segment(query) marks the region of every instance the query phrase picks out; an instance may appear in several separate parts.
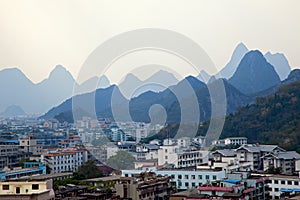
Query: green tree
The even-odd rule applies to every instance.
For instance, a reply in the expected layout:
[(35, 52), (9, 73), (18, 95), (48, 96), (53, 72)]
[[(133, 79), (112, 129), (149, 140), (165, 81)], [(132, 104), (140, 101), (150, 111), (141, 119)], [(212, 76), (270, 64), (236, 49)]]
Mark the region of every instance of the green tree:
[(115, 169), (119, 170), (128, 169), (133, 169), (134, 167), (134, 162), (137, 160), (134, 157), (127, 152), (123, 151), (118, 151), (116, 155), (109, 158), (106, 163), (108, 165)]
[(88, 179), (93, 178), (102, 177), (103, 175), (103, 174), (98, 168), (95, 163), (95, 161), (87, 161), (87, 162), (80, 166), (78, 168), (77, 172), (74, 173), (74, 178), (78, 180)]

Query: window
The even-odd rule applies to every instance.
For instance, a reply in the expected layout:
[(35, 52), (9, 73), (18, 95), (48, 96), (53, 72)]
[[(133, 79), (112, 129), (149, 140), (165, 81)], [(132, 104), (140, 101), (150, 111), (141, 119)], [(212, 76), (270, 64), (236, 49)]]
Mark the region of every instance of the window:
[(185, 184), (185, 187), (189, 187), (189, 183), (187, 181)]
[(178, 179), (182, 179), (182, 175), (178, 175)]
[(184, 179), (189, 179), (189, 176), (187, 175), (183, 176), (186, 178)]
[(165, 159), (168, 159), (168, 156), (165, 156)]
[(285, 184), (285, 181), (283, 180), (282, 179), (281, 184)]
[(280, 190), (277, 188), (275, 188), (274, 191), (277, 192)]
[(274, 180), (274, 184), (278, 184), (278, 180)]
[(287, 181), (288, 186), (289, 185), (292, 185), (292, 181)]
[(32, 190), (38, 190), (39, 188), (39, 184), (32, 184)]
[(299, 182), (298, 181), (294, 181), (294, 185), (299, 185)]
[(16, 187), (16, 193), (19, 194), (20, 194), (20, 187)]
[(195, 187), (196, 184), (194, 183), (196, 182), (192, 182), (192, 187)]
[(213, 175), (213, 180), (216, 180), (217, 179), (216, 175)]
[(2, 190), (9, 190), (9, 185), (2, 185)]
[(209, 180), (209, 175), (204, 176), (206, 177), (206, 180)]
[(202, 179), (202, 175), (198, 175), (198, 179), (201, 180)]
[(195, 179), (195, 175), (191, 175), (191, 179)]

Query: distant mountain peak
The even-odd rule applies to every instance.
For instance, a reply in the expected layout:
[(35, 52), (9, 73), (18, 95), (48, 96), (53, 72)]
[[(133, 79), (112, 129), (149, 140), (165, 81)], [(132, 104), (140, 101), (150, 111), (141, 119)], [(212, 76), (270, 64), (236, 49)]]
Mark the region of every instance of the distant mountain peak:
[(248, 51), (248, 49), (244, 43), (242, 42), (241, 42), (237, 45), (236, 50), (239, 49), (241, 49), (245, 51)]
[(25, 74), (18, 68), (12, 67), (14, 68), (7, 68), (0, 71), (1, 75), (5, 76), (22, 77), (30, 81), (31, 82), (32, 82), (31, 80), (27, 78)]
[(243, 43), (239, 43), (234, 50), (230, 60), (222, 70), (218, 73), (217, 77), (220, 77), (228, 79), (233, 75), (237, 68), (240, 62), (244, 56), (249, 50), (248, 49)]
[(167, 71), (161, 69), (161, 70), (158, 71), (144, 81), (145, 82), (155, 82), (160, 83), (167, 84), (167, 86), (174, 85), (178, 83), (178, 81), (176, 77), (171, 73)]
[(23, 116), (27, 114), (24, 111), (20, 106), (16, 105), (12, 105), (8, 106), (5, 110), (5, 111), (0, 114), (1, 115), (5, 117), (10, 117)]
[(238, 66), (237, 70), (234, 74), (228, 81), (235, 87), (245, 94), (251, 94), (259, 92), (269, 88), (280, 83), (280, 79), (273, 66), (270, 64), (259, 50), (251, 50), (245, 55)]
[(276, 53), (272, 54), (271, 52), (267, 52), (265, 55), (265, 57), (269, 63), (273, 65), (275, 69), (281, 80), (283, 80), (287, 78), (291, 70), (291, 68), (289, 64), (287, 59), (283, 53)]
[(71, 74), (66, 68), (61, 65), (56, 65), (54, 69), (50, 72), (48, 79), (56, 77), (54, 78), (61, 78), (63, 76), (68, 76), (68, 78), (70, 78), (74, 80), (73, 76)]

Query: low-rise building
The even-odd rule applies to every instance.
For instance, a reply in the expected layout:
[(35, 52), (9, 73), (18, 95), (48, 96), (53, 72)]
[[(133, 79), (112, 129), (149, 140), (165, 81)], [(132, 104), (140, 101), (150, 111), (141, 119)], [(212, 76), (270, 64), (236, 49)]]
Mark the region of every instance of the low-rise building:
[(66, 149), (57, 149), (47, 150), (41, 154), (41, 161), (45, 164), (43, 165), (48, 165), (51, 169), (51, 173), (72, 172), (73, 172), (77, 171), (78, 167), (86, 162), (88, 157), (87, 150), (83, 149), (70, 148)]
[(48, 180), (42, 180), (38, 181), (34, 180), (13, 180), (1, 181), (0, 184), (0, 199), (3, 200), (13, 200), (11, 199), (18, 200), (54, 200), (55, 196), (53, 188), (52, 180)]
[(299, 154), (295, 151), (288, 151), (284, 152), (278, 152), (270, 153), (266, 155), (263, 156), (263, 170), (266, 171), (267, 171), (272, 168), (275, 169), (279, 169), (281, 174), (290, 175), (292, 175), (296, 173), (296, 164), (300, 159), (300, 154)]
[(165, 199), (169, 197), (171, 190), (171, 186), (169, 181), (170, 177), (165, 176), (167, 177), (156, 176), (156, 174), (152, 172), (144, 172), (146, 173), (137, 174), (133, 177), (122, 177), (115, 185), (116, 190), (116, 194), (122, 198), (132, 199), (136, 200), (149, 199)]
[(268, 177), (255, 177), (251, 176), (247, 173), (234, 173), (232, 174), (227, 174), (227, 177), (219, 182), (208, 183), (200, 186), (198, 188), (200, 194), (207, 195), (211, 198), (229, 200), (255, 199), (260, 200), (269, 200), (268, 191)]
[(243, 145), (247, 144), (247, 138), (245, 137), (231, 137), (229, 138), (225, 138), (224, 140), (224, 144), (227, 145)]
[(209, 151), (204, 150), (200, 150), (193, 148), (180, 148), (179, 146), (175, 145), (164, 145), (166, 146), (161, 146), (159, 150), (158, 151), (158, 165), (172, 165), (176, 168), (193, 167), (197, 166), (199, 164), (208, 162), (208, 157)]
[(279, 152), (284, 152), (285, 150), (281, 148), (276, 145), (270, 145), (250, 144), (246, 144), (248, 145), (243, 145), (240, 147), (236, 149), (237, 157), (237, 159), (241, 162), (252, 162), (252, 167), (254, 167), (250, 170), (257, 171), (263, 171), (263, 156), (274, 153), (276, 154)]
[(228, 138), (222, 139), (213, 141), (212, 144), (218, 146), (239, 146), (247, 144), (247, 138), (245, 137), (230, 137)]
[(270, 198), (273, 199), (280, 199), (283, 195), (289, 196), (300, 192), (300, 180), (299, 176), (295, 176), (277, 175), (273, 175), (268, 177), (269, 179), (268, 185), (269, 185)]
[[(226, 171), (224, 170), (219, 170), (207, 169), (203, 170), (187, 169), (164, 169), (150, 168), (149, 166), (148, 171), (150, 171), (155, 173), (158, 175), (163, 176), (167, 176), (171, 177), (170, 181), (172, 185), (177, 187), (179, 189), (189, 189), (196, 188), (200, 185), (204, 184), (208, 182), (213, 182), (223, 180), (226, 176)], [(144, 169), (138, 170), (122, 170), (122, 177), (133, 177), (137, 174), (139, 174), (145, 172), (147, 167), (144, 167)]]

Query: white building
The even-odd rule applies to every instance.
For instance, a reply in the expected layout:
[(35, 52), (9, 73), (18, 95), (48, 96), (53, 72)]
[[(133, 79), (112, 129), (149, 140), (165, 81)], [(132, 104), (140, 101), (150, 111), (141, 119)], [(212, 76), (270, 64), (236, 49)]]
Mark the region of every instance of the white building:
[(186, 148), (190, 146), (191, 144), (191, 138), (189, 137), (184, 137), (176, 139), (176, 142), (178, 146), (182, 148)]
[(182, 148), (186, 148), (190, 146), (191, 145), (191, 141), (192, 141), (190, 137), (182, 137), (180, 138), (175, 138), (177, 139), (171, 138), (165, 139), (163, 140), (163, 144), (164, 146), (169, 145), (176, 145)]
[(41, 156), (41, 160), (44, 164), (49, 166), (51, 169), (51, 173), (72, 172), (73, 172), (77, 171), (78, 167), (88, 161), (87, 151), (82, 149), (70, 148), (68, 149), (63, 149), (49, 150), (45, 152), (43, 152)]
[[(219, 181), (225, 178), (226, 174), (225, 170), (218, 170), (220, 171), (214, 170), (187, 170), (183, 169), (165, 170), (158, 170), (155, 168), (150, 168), (151, 171), (156, 173), (156, 175), (166, 176), (170, 176), (172, 178), (170, 181), (172, 185), (177, 187), (179, 189), (190, 189), (198, 187), (200, 185), (210, 182)], [(139, 174), (143, 172), (145, 172), (145, 170), (122, 170), (122, 176), (125, 177), (132, 177), (137, 174)]]
[(228, 138), (225, 138), (224, 141), (225, 145), (242, 145), (247, 144), (247, 138), (245, 137), (232, 137)]
[(161, 144), (160, 140), (156, 139), (152, 140), (148, 143), (150, 144), (154, 144), (159, 146)]
[(212, 144), (218, 146), (224, 146), (231, 145), (235, 146), (237, 145), (239, 146), (247, 144), (247, 138), (245, 137), (230, 137), (228, 138), (222, 139), (213, 141)]
[(173, 165), (175, 168), (179, 168), (196, 166), (199, 164), (208, 162), (208, 157), (209, 151), (206, 151), (194, 149), (183, 149), (176, 145), (168, 145), (166, 146), (161, 146), (159, 150), (158, 151), (158, 165)]
[(200, 145), (205, 144), (205, 136), (199, 136), (194, 138), (193, 137), (193, 142), (200, 144)]
[(136, 145), (136, 153), (143, 155), (143, 158), (139, 159), (137, 157), (137, 160), (147, 160), (158, 159), (158, 154), (159, 146), (155, 144), (142, 144), (140, 145)]
[(269, 176), (269, 187), (270, 197), (273, 199), (280, 199), (280, 196), (285, 193), (288, 194), (295, 194), (296, 192), (299, 193), (300, 191), (300, 180), (299, 176), (289, 176), (279, 175)]

